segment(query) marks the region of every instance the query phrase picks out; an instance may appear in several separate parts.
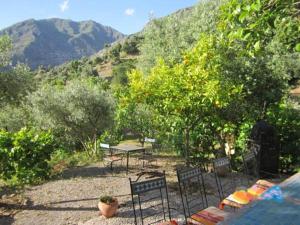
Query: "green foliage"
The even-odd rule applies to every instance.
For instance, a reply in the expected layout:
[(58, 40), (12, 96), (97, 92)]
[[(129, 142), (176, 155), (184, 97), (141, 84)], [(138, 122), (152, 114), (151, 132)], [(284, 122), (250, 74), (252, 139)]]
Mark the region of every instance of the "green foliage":
[(269, 109), (267, 113), (267, 118), (270, 123), (274, 125), (279, 135), (281, 144), (280, 160), (280, 164), (282, 171), (291, 172), (296, 169), (296, 167), (300, 165), (300, 114), (299, 109), (295, 109), (288, 101), (284, 100), (279, 104)]
[(68, 151), (64, 149), (61, 148), (56, 150), (51, 154), (51, 158), (49, 161), (49, 165), (51, 168), (51, 177), (54, 176), (59, 175), (67, 168), (73, 167), (76, 166), (85, 166), (91, 164), (91, 163), (99, 161), (99, 156), (97, 155), (92, 155), (85, 151)]
[(131, 71), (133, 69), (135, 69), (135, 65), (136, 61), (134, 60), (128, 60), (124, 61), (119, 64), (114, 66), (113, 69), (112, 73), (113, 77), (112, 82), (113, 85), (119, 85), (124, 86), (128, 84), (128, 78), (127, 73)]
[(131, 55), (139, 54), (139, 50), (138, 48), (141, 41), (141, 37), (137, 36), (139, 35), (135, 35), (131, 37), (126, 39), (126, 40), (122, 46), (122, 51), (123, 51), (128, 54)]
[(11, 104), (9, 105), (3, 106), (0, 110), (0, 129), (4, 129), (12, 132), (16, 132), (20, 130), (21, 128), (26, 126), (26, 125), (30, 124), (30, 115), (28, 115), (27, 107), (23, 105), (17, 106)]
[(95, 58), (93, 64), (94, 62), (94, 65), (100, 64), (105, 61), (104, 60), (102, 57), (99, 56)]
[(124, 130), (130, 131), (136, 135), (139, 139), (140, 143), (144, 144), (145, 137), (156, 137), (155, 133), (159, 126), (155, 111), (150, 107), (148, 105), (131, 102), (128, 102), (118, 108), (117, 114), (117, 118), (118, 128)]
[(244, 52), (252, 56), (253, 56), (262, 51), (267, 47), (269, 43), (274, 41), (284, 44), (283, 49), (279, 49), (282, 51), (294, 51), (297, 45), (300, 41), (299, 24), (299, 3), (295, 0), (276, 0), (272, 1), (268, 0), (245, 0), (241, 1), (237, 0), (231, 0), (223, 6), (223, 11), (222, 16), (223, 22), (221, 25), (224, 29), (226, 35), (233, 40), (237, 40), (241, 41), (244, 48)]
[(93, 77), (98, 77), (98, 74), (93, 65), (93, 61), (85, 59), (80, 59), (82, 60), (75, 60), (58, 67), (55, 67), (47, 70), (42, 68), (40, 68), (37, 72), (37, 73), (36, 77), (38, 81), (44, 84), (48, 84), (57, 85), (57, 84), (64, 85), (67, 81), (68, 80), (84, 78)]
[(52, 152), (53, 152), (56, 146), (53, 135), (49, 132), (40, 132), (37, 134), (33, 131), (25, 128), (15, 133), (11, 133), (4, 131), (0, 131), (0, 152), (1, 158), (0, 177), (5, 180), (9, 180), (14, 183), (21, 184), (26, 184), (38, 182), (49, 177), (50, 172), (50, 168), (48, 164), (48, 161)]
[(109, 57), (114, 61), (112, 62), (118, 63), (120, 60), (120, 54), (122, 46), (119, 42), (118, 44), (114, 45), (113, 46), (110, 50), (109, 55)]
[(11, 59), (11, 55), (12, 45), (11, 39), (6, 35), (2, 36), (0, 36), (0, 68), (8, 65)]
[(47, 85), (42, 87), (28, 97), (29, 105), (31, 110), (31, 114), (36, 126), (43, 129), (52, 129), (61, 141), (74, 145), (79, 143), (83, 144), (87, 141), (96, 140), (97, 136), (99, 135), (112, 125), (114, 113), (114, 102), (108, 90), (106, 90), (106, 84), (94, 79), (81, 79), (69, 81), (65, 86), (53, 86)]
[[(263, 116), (267, 110), (277, 104), (286, 95), (289, 82), (299, 77), (300, 56), (297, 47), (299, 40), (299, 19), (296, 15), (299, 11), (294, 1), (249, 1), (230, 0), (219, 10), (206, 10), (210, 8), (218, 8), (223, 3), (218, 1), (200, 3), (196, 8), (181, 12), (160, 20), (153, 20), (144, 32), (145, 38), (141, 46), (141, 57), (139, 61), (139, 66), (145, 73), (137, 71), (131, 73), (130, 79), (129, 90), (133, 102), (143, 103), (148, 105), (163, 116), (174, 135), (185, 140), (185, 149), (189, 149), (189, 144), (195, 157), (209, 157), (211, 152), (218, 146), (223, 150), (228, 138), (238, 136), (238, 150), (242, 150), (245, 141), (249, 130), (254, 122)], [(191, 45), (195, 47), (182, 56), (182, 49), (189, 49)], [(214, 20), (206, 23), (200, 19), (202, 17)], [(164, 60), (158, 61), (154, 67), (155, 61), (160, 55)], [(181, 20), (179, 19), (188, 12), (190, 15)], [(192, 14), (196, 10), (200, 9), (201, 13)], [(280, 133), (285, 132), (281, 128)]]
[(0, 39), (0, 129), (5, 129), (11, 131), (16, 131), (20, 130), (23, 126), (27, 125), (27, 121), (28, 117), (24, 108), (22, 104), (28, 92), (29, 92), (35, 89), (35, 82), (33, 79), (33, 74), (26, 65), (19, 64), (14, 67), (8, 66), (10, 61), (10, 57), (11, 41), (7, 36), (2, 36)]
[[(266, 117), (272, 125), (276, 127), (281, 140), (282, 149), (281, 156), (281, 165), (284, 170), (287, 171), (296, 164), (299, 145), (298, 142), (299, 136), (297, 130), (299, 126), (295, 119), (298, 119), (299, 112), (290, 105), (286, 105), (279, 102), (285, 102), (283, 99), (287, 94), (289, 83), (295, 83), (299, 78), (300, 55), (297, 51), (297, 45), (300, 41), (300, 34), (299, 29), (300, 25), (298, 4), (293, 0), (284, 1), (280, 0), (268, 1), (270, 0), (258, 0), (254, 1), (246, 0), (241, 1), (237, 0), (231, 0), (222, 7), (220, 24), (219, 25), (222, 38), (228, 45), (226, 52), (228, 60), (224, 59), (225, 69), (227, 77), (238, 83), (243, 85), (243, 93), (245, 100), (240, 104), (238, 110), (243, 112), (244, 121), (240, 121), (249, 128), (248, 124), (252, 125), (258, 119), (262, 117)], [(240, 135), (238, 146), (243, 146), (240, 139), (245, 139), (245, 127), (240, 126), (236, 133)]]
[(134, 102), (143, 102), (148, 104), (173, 125), (176, 124), (177, 129), (185, 133), (186, 156), (187, 158), (190, 145), (190, 135), (198, 124), (205, 118), (209, 118), (210, 122), (211, 131), (218, 133), (217, 129), (228, 121), (226, 117), (226, 111), (234, 103), (239, 100), (242, 89), (242, 85), (234, 85), (229, 80), (222, 76), (222, 62), (220, 58), (223, 51), (217, 48), (217, 39), (213, 36), (203, 35), (195, 48), (188, 52), (184, 57), (183, 62), (169, 66), (162, 60), (153, 68), (148, 76), (144, 77), (141, 72), (135, 71), (130, 75), (130, 91)]
[[(299, 8), (296, 0), (276, 0), (272, 1), (266, 0), (259, 0), (255, 1), (245, 0), (241, 1), (235, 0), (230, 0), (223, 8), (221, 15), (222, 21), (220, 24), (221, 30), (241, 56), (255, 58), (262, 65), (266, 65), (271, 72), (268, 73), (275, 77), (283, 77), (289, 80), (295, 78), (299, 79), (299, 69), (300, 55), (297, 51), (297, 46), (300, 41), (300, 32)], [(254, 65), (257, 69), (261, 65)], [(291, 67), (291, 64), (297, 67)]]
[[(190, 160), (190, 154), (193, 161), (206, 160), (218, 155), (217, 149), (224, 153), (225, 144), (232, 137), (237, 159), (244, 150), (249, 132), (255, 121), (263, 117), (276, 127), (281, 138), (282, 149), (281, 156), (282, 169), (286, 171), (294, 170), (299, 162), (299, 110), (285, 102), (290, 84), (296, 84), (300, 77), (300, 42), (299, 3), (295, 0), (223, 0), (210, 1), (206, 0), (199, 3), (194, 7), (180, 11), (164, 18), (152, 20), (141, 33), (127, 38), (124, 43), (120, 42), (107, 47), (106, 52), (94, 59), (83, 58), (52, 69), (39, 68), (34, 79), (31, 72), (24, 66), (9, 68), (11, 41), (5, 36), (0, 38), (0, 128), (16, 131), (26, 125), (33, 125), (39, 130), (52, 130), (57, 139), (68, 146), (81, 147), (87, 150), (85, 156), (78, 154), (78, 158), (91, 156), (98, 152), (98, 142), (117, 143), (121, 140), (122, 131), (130, 131), (137, 135), (142, 143), (145, 136), (156, 137), (163, 136)], [(82, 160), (71, 159), (73, 154), (60, 149), (52, 155), (53, 168), (59, 164), (74, 165)], [(117, 111), (115, 116), (115, 102), (110, 91), (109, 83), (98, 78), (98, 70), (103, 62), (108, 63), (104, 67), (109, 70), (112, 64), (112, 88), (117, 99)], [(14, 167), (9, 162), (9, 156), (2, 151), (0, 156), (3, 164), (0, 165), (2, 172), (7, 167), (12, 171)], [(14, 148), (8, 144), (15, 138), (3, 132), (1, 142), (6, 149)], [(139, 53), (138, 70), (134, 70), (137, 62), (131, 59)], [(112, 123), (116, 122), (113, 130)]]
[(222, 2), (222, 0), (206, 1), (200, 1), (196, 6), (175, 13), (161, 19), (152, 19), (143, 31), (144, 39), (141, 44), (140, 49), (141, 52), (138, 63), (138, 68), (147, 74), (156, 63), (157, 58), (163, 58), (168, 65), (173, 62), (177, 63), (181, 61), (183, 52), (192, 48), (199, 39), (201, 33), (211, 34), (215, 32), (217, 27), (216, 27), (219, 11), (218, 9)]
[(111, 145), (117, 145), (122, 139), (122, 133), (119, 132), (116, 128), (116, 127), (111, 128), (113, 129), (107, 130), (98, 138), (98, 143), (109, 143)]
[(35, 82), (31, 79), (33, 78), (33, 74), (26, 65), (18, 65), (17, 66), (11, 69), (0, 71), (0, 106), (5, 106), (3, 105), (10, 104), (17, 105), (23, 100), (27, 93), (35, 88)]

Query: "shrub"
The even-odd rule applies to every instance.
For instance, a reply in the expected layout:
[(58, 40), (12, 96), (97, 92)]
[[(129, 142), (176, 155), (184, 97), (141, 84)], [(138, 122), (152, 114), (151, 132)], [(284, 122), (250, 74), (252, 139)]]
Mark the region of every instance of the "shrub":
[(83, 151), (75, 151), (77, 152), (67, 150), (62, 148), (59, 148), (54, 151), (51, 155), (51, 159), (49, 161), (49, 165), (51, 168), (51, 177), (61, 174), (66, 168), (77, 166), (84, 166), (94, 162), (96, 162), (99, 160), (99, 156), (95, 155), (91, 155), (87, 153), (89, 152)]
[(137, 36), (133, 36), (130, 38), (128, 38), (122, 46), (122, 50), (128, 54), (132, 54), (132, 55), (140, 53), (139, 52), (138, 46), (141, 40), (141, 37)]
[(280, 104), (271, 108), (267, 115), (269, 122), (274, 125), (277, 131), (280, 138), (281, 145), (280, 160), (280, 164), (281, 170), (287, 172), (291, 172), (296, 169), (300, 164), (300, 118), (299, 109), (294, 108), (290, 103), (284, 102)]
[(36, 126), (43, 129), (51, 129), (57, 137), (65, 146), (80, 147), (87, 141), (95, 141), (96, 138), (108, 128), (112, 125), (114, 112), (114, 100), (109, 91), (107, 91), (104, 83), (96, 81), (92, 79), (70, 80), (64, 87), (47, 85), (33, 93), (29, 97), (29, 106), (32, 110), (31, 114)]
[(128, 78), (127, 73), (131, 71), (133, 69), (135, 69), (135, 61), (133, 60), (127, 60), (115, 66), (114, 66), (112, 71), (113, 75), (112, 83), (115, 85), (127, 85), (128, 83)]
[(0, 131), (0, 152), (1, 160), (0, 173), (0, 177), (6, 180), (10, 180), (18, 184), (24, 184), (35, 183), (40, 181), (49, 177), (50, 171), (50, 167), (48, 163), (51, 154), (54, 150), (56, 146), (55, 141), (53, 135), (49, 132), (41, 132), (37, 134), (32, 130), (26, 129), (28, 128), (24, 128), (19, 131), (15, 133), (12, 133), (4, 131)]

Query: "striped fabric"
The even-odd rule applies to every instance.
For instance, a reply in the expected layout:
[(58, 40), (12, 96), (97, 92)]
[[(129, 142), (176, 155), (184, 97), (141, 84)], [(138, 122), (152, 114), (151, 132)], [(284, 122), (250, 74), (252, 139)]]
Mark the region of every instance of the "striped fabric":
[(257, 198), (258, 197), (263, 194), (266, 190), (273, 186), (274, 186), (274, 184), (268, 181), (264, 180), (258, 180), (255, 184), (248, 189), (247, 188), (247, 192), (251, 194), (252, 195)]
[(175, 220), (171, 220), (171, 221), (164, 222), (159, 224), (160, 225), (178, 225), (178, 224)]
[(256, 184), (254, 184), (254, 185), (247, 189), (247, 192), (256, 197), (258, 197), (268, 189), (263, 186)]
[(255, 183), (261, 186), (266, 187), (266, 189), (271, 187), (275, 185), (275, 184), (270, 182), (266, 180), (259, 180)]
[(245, 191), (238, 191), (230, 195), (220, 203), (219, 208), (223, 210), (226, 204), (227, 205), (236, 208), (241, 208), (245, 205), (250, 203), (252, 201), (260, 196), (267, 190), (271, 187), (275, 185), (274, 184), (268, 181), (264, 180), (258, 180), (256, 183)]
[(214, 225), (221, 221), (222, 221), (230, 214), (215, 207), (209, 207), (205, 209), (200, 211), (199, 212), (192, 215), (191, 218), (192, 219), (202, 224), (207, 225)]

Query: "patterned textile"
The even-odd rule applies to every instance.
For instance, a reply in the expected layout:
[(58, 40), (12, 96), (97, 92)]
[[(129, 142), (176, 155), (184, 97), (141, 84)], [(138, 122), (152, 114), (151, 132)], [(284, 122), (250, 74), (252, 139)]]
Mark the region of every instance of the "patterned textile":
[(274, 186), (270, 188), (261, 195), (260, 199), (265, 200), (271, 200), (277, 202), (283, 202), (283, 195), (282, 191), (280, 187), (276, 185), (274, 185)]
[(268, 181), (264, 180), (258, 180), (255, 184), (248, 189), (247, 188), (247, 192), (254, 196), (256, 198), (263, 194), (263, 193), (271, 187), (275, 185), (274, 184)]
[(259, 196), (267, 190), (267, 188), (263, 186), (256, 184), (255, 184), (246, 190), (248, 191), (247, 192), (257, 198)]
[(175, 220), (171, 220), (171, 221), (164, 222), (159, 224), (160, 225), (178, 225), (178, 224)]
[(259, 180), (255, 183), (257, 184), (267, 188), (269, 188), (275, 185), (275, 184), (270, 182), (266, 180)]
[(231, 196), (235, 202), (236, 202), (243, 205), (248, 204), (254, 199), (253, 195), (252, 195), (246, 191), (241, 190), (243, 191), (238, 191), (234, 192)]
[(237, 208), (241, 208), (245, 205), (249, 203), (257, 198), (262, 195), (265, 191), (274, 186), (274, 184), (268, 181), (264, 180), (258, 180), (256, 183), (245, 191), (237, 191), (234, 193), (230, 195), (220, 203), (219, 208), (223, 210), (225, 206), (226, 205)]
[(242, 191), (244, 190), (240, 191), (237, 191), (230, 195), (220, 203), (219, 208), (223, 210), (226, 204), (227, 205), (236, 208), (240, 208), (247, 204), (248, 204), (256, 198), (251, 194), (246, 191)]
[[(273, 197), (267, 200), (255, 201), (250, 207), (246, 207), (238, 212), (232, 217), (226, 220), (221, 223), (223, 225), (300, 225), (300, 204), (294, 201), (300, 198), (300, 173), (298, 173), (281, 183), (279, 186), (282, 192), (283, 201), (279, 202), (273, 200)], [(277, 189), (276, 186), (275, 188), (271, 188), (265, 192), (262, 196), (268, 195), (274, 191), (271, 190)]]
[(214, 225), (223, 220), (231, 214), (215, 207), (209, 207), (205, 209), (200, 211), (199, 212), (192, 215), (191, 218), (192, 219), (202, 224), (207, 225)]

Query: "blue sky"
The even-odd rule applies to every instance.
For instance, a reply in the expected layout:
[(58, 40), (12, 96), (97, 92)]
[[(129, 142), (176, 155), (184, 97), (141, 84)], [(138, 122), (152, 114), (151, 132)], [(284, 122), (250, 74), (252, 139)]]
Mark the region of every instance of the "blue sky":
[(199, 0), (0, 0), (2, 10), (0, 16), (0, 30), (15, 23), (31, 18), (37, 19), (54, 18), (52, 17), (70, 19), (76, 21), (89, 20), (93, 20), (102, 24), (110, 26), (126, 34), (130, 34), (141, 30), (148, 21), (150, 16), (159, 17), (167, 15), (179, 9), (194, 5)]

